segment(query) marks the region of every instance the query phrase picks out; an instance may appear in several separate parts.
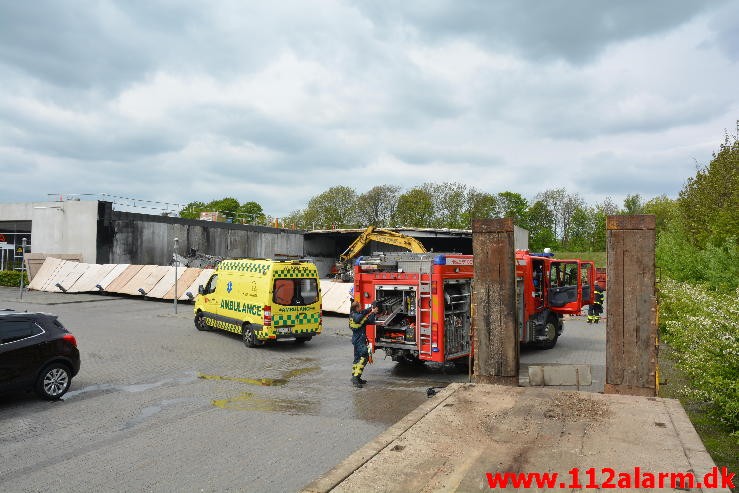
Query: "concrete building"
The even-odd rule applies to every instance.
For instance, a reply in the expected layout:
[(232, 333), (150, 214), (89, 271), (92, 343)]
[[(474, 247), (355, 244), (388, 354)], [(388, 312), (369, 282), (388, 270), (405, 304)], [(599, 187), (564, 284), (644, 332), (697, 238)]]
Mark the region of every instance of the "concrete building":
[[(26, 239), (28, 247), (25, 253), (67, 255), (86, 263), (119, 264), (169, 265), (173, 256), (175, 238), (178, 239), (178, 254), (186, 257), (201, 254), (227, 258), (244, 258), (307, 257), (315, 261), (321, 276), (327, 276), (339, 256), (364, 229), (353, 229), (306, 231), (190, 219), (119, 211), (113, 210), (113, 203), (106, 201), (61, 200), (50, 202), (0, 204), (0, 242), (3, 266), (20, 267), (22, 256), (21, 240)], [(472, 254), (472, 231), (422, 228), (399, 228), (394, 230), (419, 239), (429, 251)], [(371, 241), (363, 250), (364, 254), (381, 251), (397, 251), (403, 248)], [(529, 236), (525, 230), (516, 228), (516, 248), (526, 248)]]

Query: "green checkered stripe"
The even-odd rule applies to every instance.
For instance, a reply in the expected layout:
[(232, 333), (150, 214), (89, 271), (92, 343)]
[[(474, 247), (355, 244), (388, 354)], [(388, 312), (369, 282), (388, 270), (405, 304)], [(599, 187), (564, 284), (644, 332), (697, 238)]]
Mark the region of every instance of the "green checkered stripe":
[(249, 272), (258, 273), (264, 275), (269, 271), (271, 265), (267, 263), (263, 263), (243, 261), (224, 261), (219, 264), (218, 269), (222, 271), (228, 271)]
[(206, 322), (209, 326), (224, 330), (238, 334), (241, 334), (242, 332), (241, 326), (233, 323), (223, 322), (225, 321), (217, 320), (212, 318), (206, 317)]
[(274, 274), (275, 278), (316, 278), (316, 271), (314, 267), (310, 267), (302, 265), (295, 265), (293, 266), (286, 266), (280, 269), (275, 269)]
[[(273, 326), (287, 326), (310, 325), (317, 325), (320, 321), (320, 312), (315, 312), (313, 313), (283, 314), (284, 315), (273, 315), (272, 322)], [(294, 330), (298, 332), (298, 329)]]

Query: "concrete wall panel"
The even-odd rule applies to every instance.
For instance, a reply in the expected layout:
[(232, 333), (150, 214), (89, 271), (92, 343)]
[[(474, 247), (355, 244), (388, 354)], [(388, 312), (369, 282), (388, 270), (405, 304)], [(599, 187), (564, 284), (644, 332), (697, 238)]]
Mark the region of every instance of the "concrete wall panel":
[(118, 293), (122, 292), (123, 289), (128, 283), (144, 266), (142, 265), (128, 265), (128, 267), (113, 281), (106, 287), (106, 291)]

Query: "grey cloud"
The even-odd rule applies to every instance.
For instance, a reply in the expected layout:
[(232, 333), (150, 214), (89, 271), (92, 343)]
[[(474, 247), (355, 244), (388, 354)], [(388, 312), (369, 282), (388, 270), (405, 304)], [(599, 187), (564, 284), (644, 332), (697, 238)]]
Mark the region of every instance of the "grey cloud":
[(606, 47), (612, 43), (645, 36), (651, 36), (678, 26), (714, 5), (688, 0), (664, 0), (649, 2), (638, 0), (618, 1), (560, 0), (522, 4), (516, 0), (481, 2), (474, 0), (449, 0), (431, 3), (422, 1), (392, 2), (386, 0), (379, 2), (356, 2), (357, 6), (379, 25), (393, 29), (401, 29), (405, 24), (416, 28), (422, 39), (468, 38), (497, 51), (513, 52), (532, 60), (562, 59), (574, 64), (581, 64), (593, 59)]

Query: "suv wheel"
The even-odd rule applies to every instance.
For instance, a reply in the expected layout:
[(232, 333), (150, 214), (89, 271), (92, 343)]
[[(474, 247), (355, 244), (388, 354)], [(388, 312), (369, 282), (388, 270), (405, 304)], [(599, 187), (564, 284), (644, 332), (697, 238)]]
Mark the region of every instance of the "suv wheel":
[(68, 367), (61, 363), (52, 363), (44, 368), (39, 375), (36, 384), (36, 392), (43, 398), (47, 400), (59, 400), (67, 391), (71, 383), (71, 373)]

